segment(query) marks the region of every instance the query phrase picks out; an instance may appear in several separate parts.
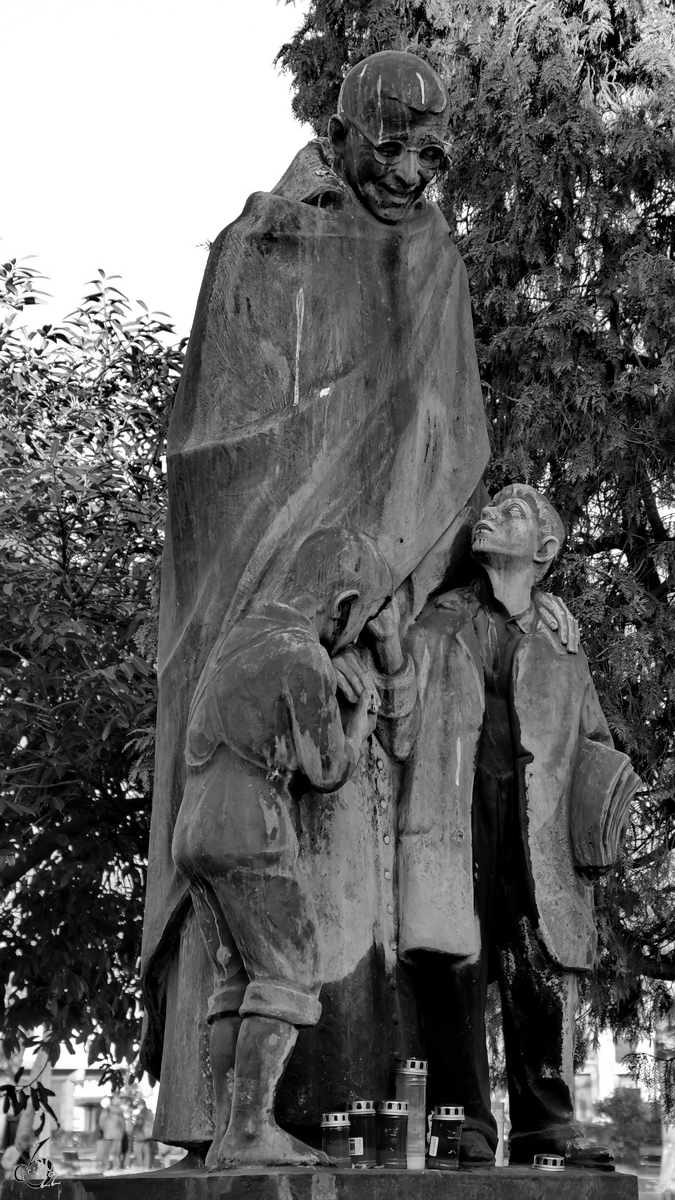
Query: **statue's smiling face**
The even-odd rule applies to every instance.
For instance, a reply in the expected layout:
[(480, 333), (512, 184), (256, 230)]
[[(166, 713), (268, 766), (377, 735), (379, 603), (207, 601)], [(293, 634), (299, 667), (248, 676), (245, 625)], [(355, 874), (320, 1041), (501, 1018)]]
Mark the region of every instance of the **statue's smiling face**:
[(518, 560), (534, 561), (539, 548), (540, 536), (539, 520), (525, 499), (512, 495), (499, 503), (485, 506), (472, 532), (471, 548), (475, 558), (484, 559), (493, 556), (506, 557)]
[(412, 150), (397, 162), (379, 162), (375, 153), (376, 148), (352, 125), (348, 134), (344, 167), (346, 179), (363, 203), (378, 220), (393, 223), (404, 220), (438, 171), (438, 165), (424, 161), (432, 143), (441, 141), (442, 133), (435, 128), (438, 122), (430, 121), (427, 115), (411, 113), (410, 124), (405, 128), (391, 126), (383, 131), (377, 146), (378, 156), (386, 158), (388, 147), (392, 148), (392, 158), (402, 142)]
[[(432, 114), (420, 114), (408, 109), (408, 121), (390, 120), (375, 134), (370, 131), (369, 138), (346, 119), (343, 123), (347, 126), (342, 167), (345, 178), (364, 205), (376, 218), (386, 223), (396, 223), (408, 217), (413, 206), (436, 175), (439, 168), (438, 148), (442, 143), (446, 124)], [(407, 148), (407, 152), (400, 157), (401, 144)]]

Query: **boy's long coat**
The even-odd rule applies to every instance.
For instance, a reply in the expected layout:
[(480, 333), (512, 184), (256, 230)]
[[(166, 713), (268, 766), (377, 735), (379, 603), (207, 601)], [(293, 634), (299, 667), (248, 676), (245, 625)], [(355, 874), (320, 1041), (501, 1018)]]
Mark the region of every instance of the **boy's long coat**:
[[(407, 642), (417, 667), (422, 719), (414, 754), (407, 767), (400, 812), (399, 871), (400, 922), (399, 953), (423, 949), (470, 957), (480, 950), (474, 915), (471, 808), (476, 760), (484, 710), (483, 665), (472, 616), (482, 605), (469, 588), (443, 596), (414, 627)], [(570, 791), (580, 736), (612, 746), (611, 735), (602, 712), (583, 650), (571, 655), (539, 617), (533, 605), (512, 665), (513, 702), (520, 728), (520, 743), (533, 759), (525, 767), (524, 793), (519, 798), (524, 843), (543, 941), (554, 962), (569, 970), (588, 970), (593, 964), (597, 944), (592, 905), (592, 889), (574, 867), (570, 837)]]

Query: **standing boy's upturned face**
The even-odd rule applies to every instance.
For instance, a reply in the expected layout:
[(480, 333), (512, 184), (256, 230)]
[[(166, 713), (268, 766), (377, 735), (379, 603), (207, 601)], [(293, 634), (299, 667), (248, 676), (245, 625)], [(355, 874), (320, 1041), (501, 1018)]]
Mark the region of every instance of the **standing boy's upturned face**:
[(472, 532), (471, 550), (477, 559), (489, 559), (492, 555), (533, 562), (539, 546), (540, 534), (539, 521), (527, 501), (517, 496), (512, 496), (495, 505), (485, 506)]

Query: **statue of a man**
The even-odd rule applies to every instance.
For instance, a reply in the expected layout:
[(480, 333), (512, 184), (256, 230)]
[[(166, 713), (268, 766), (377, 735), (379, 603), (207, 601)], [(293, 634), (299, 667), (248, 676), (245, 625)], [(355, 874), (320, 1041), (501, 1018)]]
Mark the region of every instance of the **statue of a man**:
[(625, 755), (615, 751), (582, 650), (553, 631), (536, 586), (557, 555), (564, 537), (561, 519), (545, 496), (523, 483), (505, 487), (482, 512), (472, 534), (472, 555), (483, 570), (473, 586), (441, 594), (411, 629), (407, 644), (417, 666), (421, 704), (421, 725), (403, 789), (400, 812), (400, 953), (411, 965), (423, 1018), (431, 1103), (463, 1103), (466, 1115), (459, 1160), (465, 1167), (493, 1165), (498, 1133), (491, 1113), (485, 1022), (487, 983), (496, 978), (501, 995), (511, 1123), (510, 1162), (531, 1164), (535, 1152), (561, 1154), (571, 1164), (612, 1170), (613, 1158), (606, 1149), (585, 1140), (573, 1121), (573, 1046), (576, 975), (593, 967), (597, 942), (590, 879), (612, 866), (637, 780)]
[[(253, 193), (239, 219), (221, 233), (211, 250), (168, 436), (168, 515), (162, 579), (156, 766), (143, 949), (146, 1025), (141, 1062), (162, 1079), (155, 1132), (162, 1141), (198, 1147), (214, 1136), (207, 1079), (206, 1001), (212, 986), (186, 883), (171, 858), (172, 835), (186, 780), (185, 741), (192, 694), (214, 644), (255, 604), (274, 601), (297, 548), (315, 529), (349, 523), (373, 540), (391, 568), (395, 588), (405, 581), (417, 609), (446, 566), (462, 554), (476, 510), (471, 506), (488, 458), (488, 441), (474, 344), (466, 273), (439, 208), (423, 195), (443, 163), (450, 103), (436, 72), (413, 54), (384, 51), (357, 64), (346, 77), (328, 139), (317, 139), (303, 149), (272, 193)], [(324, 1106), (345, 1099), (350, 1087), (383, 1093), (401, 1029), (395, 981), (395, 878), (388, 858), (394, 851), (395, 768), (374, 744), (331, 806), (299, 801), (302, 823), (299, 845), (315, 896), (326, 969), (321, 1023), (299, 1040), (285, 1102), (287, 1127), (317, 1122)], [(309, 1036), (328, 1037), (331, 1053), (317, 1052)]]

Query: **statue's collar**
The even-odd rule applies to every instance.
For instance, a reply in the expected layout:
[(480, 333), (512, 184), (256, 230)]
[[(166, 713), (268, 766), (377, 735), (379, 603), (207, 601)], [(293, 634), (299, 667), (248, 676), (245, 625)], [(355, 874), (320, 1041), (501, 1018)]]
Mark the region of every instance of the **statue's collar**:
[(272, 194), (281, 196), (287, 199), (323, 206), (341, 208), (355, 200), (349, 188), (333, 167), (333, 158), (330, 144), (327, 139), (314, 139), (299, 151), (282, 177), (272, 190)]
[(527, 611), (510, 618), (494, 598), (488, 582), (482, 574), (466, 587), (452, 590), (437, 597), (434, 602), (434, 607), (451, 610), (463, 614), (464, 624), (474, 620), (481, 611), (489, 613), (499, 610), (525, 634), (530, 634), (539, 631), (540, 625), (545, 628), (539, 620), (533, 597)]
[(522, 613), (511, 615), (506, 610), (494, 596), (488, 578), (481, 573), (472, 584), (472, 588), (481, 605), (491, 613), (498, 613), (508, 622), (516, 625), (520, 631), (526, 634), (534, 632), (537, 622), (537, 614), (535, 609), (533, 597), (531, 595), (529, 607)]

